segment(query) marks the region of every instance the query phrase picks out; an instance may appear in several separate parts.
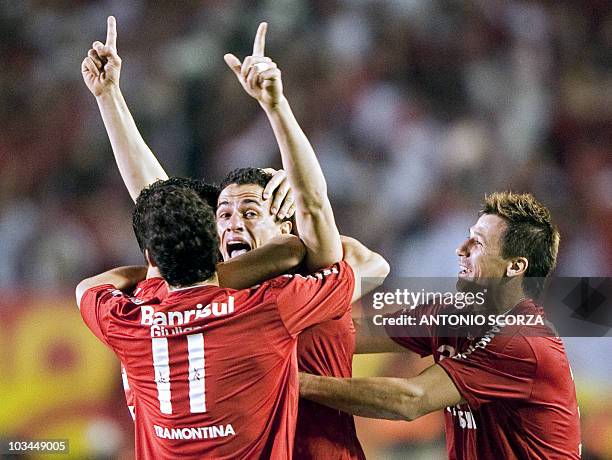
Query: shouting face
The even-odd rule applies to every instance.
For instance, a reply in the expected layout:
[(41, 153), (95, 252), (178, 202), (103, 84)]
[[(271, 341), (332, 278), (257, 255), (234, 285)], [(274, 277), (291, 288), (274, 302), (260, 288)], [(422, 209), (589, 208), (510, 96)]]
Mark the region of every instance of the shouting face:
[(224, 261), (261, 246), (277, 236), (290, 233), (291, 229), (291, 223), (287, 221), (280, 221), (270, 213), (270, 207), (271, 201), (262, 198), (264, 188), (256, 184), (231, 184), (222, 190), (219, 197), (216, 216), (217, 220), (217, 227), (220, 243), (220, 249)]

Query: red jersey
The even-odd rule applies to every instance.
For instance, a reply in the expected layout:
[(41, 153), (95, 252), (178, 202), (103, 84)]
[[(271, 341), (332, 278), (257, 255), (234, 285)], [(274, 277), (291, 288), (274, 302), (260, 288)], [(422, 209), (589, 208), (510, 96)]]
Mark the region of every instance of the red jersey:
[[(317, 459), (335, 460), (366, 459), (358, 440), (353, 415), (301, 398), (300, 397), (294, 451), (295, 458), (302, 460)], [(324, 376), (350, 378), (352, 374), (352, 359), (355, 348), (355, 333), (350, 308), (342, 317), (324, 322), (307, 329), (298, 337), (298, 365), (300, 371)]]
[[(300, 397), (294, 447), (294, 456), (302, 460), (315, 459), (362, 460), (366, 457), (358, 440), (353, 416), (344, 412), (327, 407)], [(307, 329), (299, 335), (297, 352), (299, 371), (325, 376), (350, 378), (352, 374), (352, 359), (355, 348), (355, 332), (350, 309), (342, 317), (323, 322)], [(161, 277), (146, 279), (138, 284), (133, 296), (144, 300), (156, 298), (163, 299), (167, 294), (167, 285)], [(132, 392), (122, 364), (122, 377), (127, 404), (133, 419), (135, 414)]]
[(343, 262), (308, 277), (287, 275), (276, 278), (251, 289), (239, 291), (211, 286), (199, 286), (172, 291), (159, 303), (139, 303), (108, 285), (92, 288), (85, 293), (81, 302), (81, 315), (94, 334), (113, 349), (125, 366), (130, 387), (134, 393), (136, 449), (137, 458), (213, 458), (217, 459), (258, 458), (291, 459), (297, 412), (297, 336), (303, 330), (317, 323), (341, 316), (345, 313), (353, 291), (354, 283), (352, 269)]
[[(136, 300), (136, 302), (145, 303), (158, 303), (167, 296), (168, 290), (166, 282), (161, 277), (152, 277), (144, 280), (138, 283), (134, 291), (133, 296)], [(124, 392), (128, 409), (133, 420), (135, 420), (135, 409), (133, 392), (130, 387), (125, 367), (121, 362), (121, 374)]]
[[(430, 337), (402, 337), (401, 326), (387, 326), (387, 333), (395, 342), (423, 356), (433, 355), (434, 359), (448, 374), (467, 403), (445, 408), (446, 444), (450, 460), (465, 460), (499, 458), (542, 459), (580, 459), (580, 424), (574, 382), (562, 342), (548, 327), (537, 326), (506, 326), (492, 329), (480, 337), (473, 338), (457, 337), (437, 337), (435, 326), (430, 329)], [(544, 311), (531, 300), (524, 300), (511, 311), (511, 315), (531, 315), (543, 317)], [(449, 307), (423, 306), (413, 310), (410, 314), (417, 316), (417, 324), (423, 315), (434, 315)]]

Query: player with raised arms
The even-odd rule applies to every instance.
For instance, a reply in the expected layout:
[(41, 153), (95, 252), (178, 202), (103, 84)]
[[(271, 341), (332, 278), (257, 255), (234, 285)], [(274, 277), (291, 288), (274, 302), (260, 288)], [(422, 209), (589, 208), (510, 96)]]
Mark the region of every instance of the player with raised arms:
[[(258, 27), (252, 54), (241, 61), (231, 53), (223, 57), (247, 94), (257, 100), (269, 119), (279, 146), (284, 167), (295, 193), (297, 231), (307, 247), (317, 248), (307, 253), (317, 257), (307, 257), (307, 269), (314, 270), (337, 258), (339, 249), (338, 235), (331, 206), (327, 197), (325, 180), (313, 149), (294, 116), (284, 94), (280, 69), (265, 53), (266, 22)], [(360, 459), (365, 457), (357, 436), (353, 417), (344, 412), (333, 410), (316, 403), (302, 399), (299, 408), (294, 453), (297, 458), (304, 459), (332, 458), (339, 459)], [(354, 350), (354, 328), (349, 311), (343, 317), (320, 324), (304, 332), (298, 342), (298, 362), (300, 370), (319, 375), (342, 377), (350, 377), (352, 373), (352, 357)], [(365, 276), (379, 277), (386, 275), (385, 267), (375, 261)], [(228, 202), (220, 198), (217, 217), (221, 227)], [(345, 257), (350, 257), (351, 245), (345, 243)], [(221, 198), (231, 193), (229, 186), (222, 191)]]

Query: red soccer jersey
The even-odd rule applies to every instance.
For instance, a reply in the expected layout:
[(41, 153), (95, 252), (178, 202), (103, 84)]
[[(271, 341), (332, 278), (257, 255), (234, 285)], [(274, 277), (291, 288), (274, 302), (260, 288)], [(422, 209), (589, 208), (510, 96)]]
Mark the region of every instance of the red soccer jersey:
[[(161, 277), (152, 277), (139, 282), (134, 291), (133, 296), (136, 300), (135, 302), (146, 303), (158, 303), (167, 296), (168, 291), (166, 282)], [(124, 392), (128, 409), (133, 420), (135, 420), (135, 408), (133, 392), (130, 387), (125, 367), (121, 362), (121, 374)]]
[(113, 349), (125, 365), (130, 386), (133, 390), (137, 416), (135, 422), (137, 458), (171, 459), (176, 458), (263, 458), (280, 459), (291, 458), (297, 408), (298, 388), (296, 351), (298, 333), (312, 325), (344, 315), (354, 286), (352, 269), (345, 263), (341, 263), (308, 277), (286, 275), (270, 280), (255, 288), (239, 291), (211, 286), (195, 287), (173, 291), (159, 304), (138, 304), (109, 285), (94, 287), (85, 293), (81, 302), (81, 314), (92, 332)]
[[(429, 337), (406, 337), (399, 326), (387, 326), (387, 333), (397, 343), (423, 356), (433, 355), (435, 360), (448, 374), (467, 403), (445, 408), (446, 441), (449, 459), (465, 460), (499, 458), (540, 459), (580, 459), (580, 424), (574, 382), (562, 342), (547, 326), (530, 326), (505, 326), (477, 338), (453, 337), (437, 337), (436, 328), (432, 327)], [(543, 317), (544, 311), (531, 300), (524, 300), (511, 311), (511, 315), (531, 315)], [(419, 323), (422, 316), (439, 314), (444, 307), (424, 306), (411, 311)]]
[[(353, 415), (301, 398), (300, 397), (293, 455), (302, 460), (326, 458), (341, 460), (364, 460), (365, 455), (358, 439)], [(329, 320), (306, 329), (298, 336), (298, 370), (317, 375), (336, 377), (352, 377), (352, 359), (355, 347), (355, 332), (350, 309), (341, 318)], [(163, 299), (167, 294), (167, 286), (162, 278), (150, 278), (139, 283), (134, 292), (134, 297), (144, 300), (156, 298)], [(133, 419), (135, 419), (135, 407), (132, 393), (123, 364), (121, 368), (124, 391), (127, 404)]]
[[(363, 460), (365, 455), (358, 440), (353, 416), (349, 414), (300, 398), (294, 448), (294, 457), (305, 460), (321, 458)], [(337, 377), (352, 377), (352, 359), (355, 347), (355, 332), (350, 309), (341, 318), (329, 320), (306, 329), (298, 336), (298, 370), (318, 375)], [(156, 298), (163, 299), (167, 294), (167, 286), (162, 278), (150, 278), (139, 283), (134, 292), (134, 297), (144, 300)], [(122, 376), (127, 405), (133, 418), (136, 418), (132, 392), (122, 364)]]
[[(294, 449), (295, 458), (302, 460), (331, 459), (335, 460), (366, 459), (358, 439), (353, 416), (341, 411), (300, 398)], [(317, 375), (350, 378), (352, 374), (352, 359), (355, 348), (355, 332), (350, 309), (340, 318), (323, 322), (305, 330), (298, 338), (298, 370)]]

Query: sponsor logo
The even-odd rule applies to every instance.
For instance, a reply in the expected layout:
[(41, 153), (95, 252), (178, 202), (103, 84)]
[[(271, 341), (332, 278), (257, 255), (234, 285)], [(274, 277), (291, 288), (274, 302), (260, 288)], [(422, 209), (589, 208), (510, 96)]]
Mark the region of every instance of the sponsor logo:
[(196, 439), (215, 439), (213, 438), (232, 436), (236, 434), (231, 424), (221, 425), (197, 427), (170, 428), (153, 425), (156, 436), (162, 439), (183, 439), (187, 440)]
[(140, 324), (150, 326), (151, 337), (165, 337), (190, 332), (201, 329), (200, 325), (185, 327), (182, 326), (194, 320), (203, 319), (209, 317), (219, 317), (231, 314), (235, 311), (234, 296), (228, 296), (227, 302), (215, 302), (205, 305), (197, 304), (195, 308), (183, 311), (156, 312), (154, 306), (141, 306), (141, 319)]
[(453, 407), (447, 407), (446, 411), (451, 414), (456, 424), (462, 429), (477, 429), (476, 422), (473, 414), (470, 409), (468, 405), (457, 405)]
[(194, 320), (206, 318), (210, 316), (218, 317), (227, 315), (234, 312), (234, 297), (229, 295), (227, 303), (223, 302), (222, 303), (216, 302), (203, 306), (202, 304), (197, 304), (195, 308), (183, 311), (156, 312), (153, 306), (141, 306), (141, 324), (151, 326), (157, 325), (162, 326), (173, 326), (182, 325)]
[[(456, 425), (462, 429), (477, 429), (476, 420), (470, 408), (467, 404), (458, 404), (460, 405), (446, 407), (446, 411), (452, 416)], [(439, 354), (438, 362), (448, 358), (456, 357), (456, 351), (454, 347), (447, 344), (443, 344), (438, 347), (437, 351)]]

